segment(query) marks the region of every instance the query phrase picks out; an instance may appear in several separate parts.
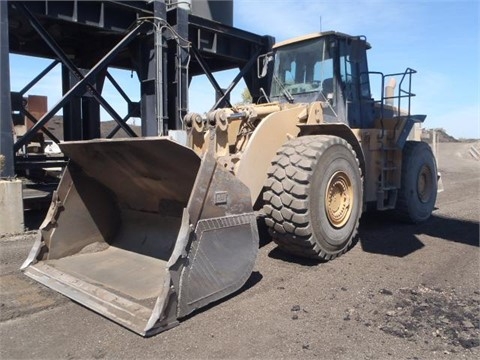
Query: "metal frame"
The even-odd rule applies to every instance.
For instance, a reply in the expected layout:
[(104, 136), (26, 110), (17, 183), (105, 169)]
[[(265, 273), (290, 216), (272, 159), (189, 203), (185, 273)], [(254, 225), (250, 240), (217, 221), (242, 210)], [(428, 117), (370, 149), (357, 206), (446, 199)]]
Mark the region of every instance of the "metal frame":
[[(227, 100), (230, 93), (243, 77), (255, 102), (262, 97), (260, 87), (268, 91), (268, 79), (259, 79), (253, 65), (258, 55), (271, 49), (274, 41), (273, 37), (254, 34), (190, 14), (186, 9), (179, 7), (168, 8), (164, 0), (146, 1), (33, 1), (12, 1), (2, 2), (2, 50), (5, 39), (10, 38), (9, 52), (54, 59), (51, 64), (21, 90), (23, 95), (58, 63), (62, 66), (63, 97), (13, 145), (14, 153), (29, 142), (40, 128), (56, 142), (60, 141), (44, 127), (59, 110), (63, 108), (64, 140), (85, 140), (99, 136), (101, 105), (117, 123), (116, 128), (106, 137), (111, 139), (121, 128), (130, 136), (137, 136), (125, 122), (132, 116), (141, 116), (142, 136), (166, 135), (169, 130), (180, 130), (184, 128), (183, 119), (188, 110), (188, 86), (193, 76), (206, 74), (217, 93), (217, 101), (213, 108), (225, 103), (231, 105)], [(108, 71), (109, 66), (136, 71), (140, 82), (141, 102), (137, 104), (129, 99), (125, 92)], [(105, 79), (109, 80), (128, 105), (128, 113), (123, 117), (102, 97), (101, 92)], [(241, 70), (225, 91), (221, 89), (212, 72), (236, 68)], [(11, 102), (2, 99), (2, 128), (10, 127), (11, 109), (6, 109), (3, 105)], [(9, 93), (9, 88), (2, 80), (2, 94)], [(33, 116), (22, 109), (22, 114), (32, 120)], [(2, 76), (9, 76), (8, 68), (2, 71)], [(1, 58), (8, 57), (8, 51)], [(8, 19), (13, 23), (9, 28)], [(84, 52), (85, 45), (90, 49)]]
[[(33, 79), (27, 84), (17, 93), (16, 93), (14, 97), (22, 98), (27, 92), (60, 63), (58, 60), (55, 60), (43, 70)], [(35, 125), (38, 121), (22, 104), (17, 108), (21, 115), (27, 117)], [(53, 141), (58, 144), (60, 141), (57, 137), (44, 127), (40, 129)], [(17, 109), (11, 109), (14, 111)]]
[[(33, 138), (34, 134), (50, 120), (73, 96), (83, 94), (88, 90), (97, 102), (101, 104), (123, 130), (133, 137), (137, 136), (127, 124), (125, 124), (120, 116), (97, 91), (94, 85), (90, 83), (99, 73), (105, 69), (118, 52), (144, 31), (146, 24), (142, 22), (132, 30), (99, 62), (84, 76), (80, 70), (68, 57), (44, 28), (23, 3), (16, 2), (15, 4), (23, 15), (27, 18), (32, 26), (60, 60), (62, 63), (79, 81), (69, 89), (58, 103), (51, 109), (21, 138), (14, 144), (14, 151), (17, 151), (24, 145)], [(77, 141), (82, 139), (73, 139)]]
[(1, 59), (0, 64), (0, 146), (0, 154), (4, 156), (4, 160), (3, 169), (0, 168), (0, 176), (7, 177), (14, 177), (13, 146), (12, 128), (11, 111), (10, 82), (9, 69), (9, 49), (7, 3), (0, 0), (0, 55)]

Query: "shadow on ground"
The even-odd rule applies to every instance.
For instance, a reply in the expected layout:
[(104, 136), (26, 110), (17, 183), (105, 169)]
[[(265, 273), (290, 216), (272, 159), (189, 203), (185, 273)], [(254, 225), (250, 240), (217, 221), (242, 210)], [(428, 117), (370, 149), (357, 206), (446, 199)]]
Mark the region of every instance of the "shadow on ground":
[(269, 252), (268, 256), (271, 258), (284, 261), (295, 263), (303, 266), (307, 266), (309, 267), (318, 265), (327, 262), (321, 260), (305, 258), (293, 255), (285, 252), (280, 249), (281, 248), (276, 247)]
[[(479, 223), (463, 220), (449, 218), (433, 215), (425, 222), (421, 224), (413, 224), (403, 223), (397, 220), (394, 214), (389, 212), (368, 212), (362, 215), (357, 240), (362, 248), (366, 252), (398, 257), (404, 257), (424, 247), (424, 245), (419, 239), (419, 235), (425, 235), (442, 240), (454, 242), (476, 247), (480, 246), (479, 242), (480, 230)], [(322, 263), (322, 261), (298, 257), (287, 253), (276, 247), (269, 252), (269, 257), (298, 264), (304, 266), (315, 266)], [(261, 235), (261, 244), (266, 244), (271, 240), (267, 232)]]
[(368, 252), (400, 257), (406, 256), (422, 248), (425, 245), (419, 240), (418, 235), (425, 235), (442, 240), (454, 242), (476, 247), (479, 247), (479, 224), (475, 222), (449, 218), (433, 215), (425, 222), (421, 224), (410, 224), (402, 223), (396, 220), (392, 213), (384, 212), (373, 212), (364, 214), (361, 220), (359, 231), (360, 243), (364, 251)]
[(187, 320), (210, 309), (235, 297), (253, 287), (261, 281), (263, 277), (259, 271), (253, 271), (248, 279), (244, 285), (238, 290), (223, 298), (211, 303), (206, 306), (201, 308), (182, 318), (181, 321)]
[[(396, 221), (394, 214), (389, 212), (371, 212), (363, 213), (360, 223), (359, 232), (359, 241), (364, 251), (368, 252), (400, 257), (406, 256), (420, 249), (424, 246), (417, 235), (426, 235), (436, 238), (472, 246), (479, 247), (480, 229), (479, 223), (475, 222), (432, 215), (429, 220), (421, 224), (409, 224)], [(312, 266), (319, 265), (320, 261), (293, 256), (286, 253), (275, 247), (268, 255), (275, 259), (297, 263), (304, 266)], [(38, 229), (46, 215), (47, 209), (25, 211), (25, 227), (30, 230)], [(271, 242), (271, 238), (263, 221), (259, 219), (257, 222), (261, 248)]]

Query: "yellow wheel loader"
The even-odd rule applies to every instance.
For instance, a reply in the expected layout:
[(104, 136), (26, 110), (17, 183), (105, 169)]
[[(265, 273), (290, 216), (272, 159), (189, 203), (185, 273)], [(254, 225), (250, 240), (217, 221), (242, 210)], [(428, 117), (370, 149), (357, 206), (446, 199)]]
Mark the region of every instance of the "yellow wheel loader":
[[(370, 47), (364, 36), (351, 36), (335, 32), (322, 32), (276, 44), (271, 53), (260, 56), (257, 63), (258, 76), (271, 79), (271, 89), (262, 103), (215, 110), (203, 116), (191, 113), (184, 118), (189, 143), (181, 145), (168, 137), (67, 142), (60, 145), (70, 160), (30, 254), (22, 268), (26, 275), (142, 335), (148, 336), (175, 326), (182, 317), (241, 288), (251, 274), (258, 249), (257, 221), (264, 221), (278, 246), (289, 253), (328, 261), (344, 253), (354, 244), (361, 213), (368, 208), (395, 211), (401, 218), (415, 222), (425, 221), (430, 215), (436, 201), (437, 185), (436, 161), (428, 145), (420, 142), (416, 124), (421, 123), (426, 116), (410, 114), (412, 68), (393, 76), (368, 71), (366, 50)], [(370, 89), (370, 78), (377, 76), (382, 93), (379, 100), (373, 100)], [(393, 83), (399, 78), (398, 92)]]

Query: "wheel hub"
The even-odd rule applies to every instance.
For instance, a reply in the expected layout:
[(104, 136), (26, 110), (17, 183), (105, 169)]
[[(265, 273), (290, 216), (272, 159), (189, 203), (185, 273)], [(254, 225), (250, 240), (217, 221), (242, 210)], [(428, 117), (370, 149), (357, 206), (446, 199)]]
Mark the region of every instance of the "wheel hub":
[(431, 194), (433, 185), (431, 179), (431, 172), (430, 168), (426, 165), (423, 165), (419, 172), (417, 184), (417, 190), (418, 196), (421, 202), (425, 203), (429, 201)]
[(353, 191), (350, 179), (346, 173), (339, 171), (334, 174), (330, 179), (326, 189), (325, 208), (328, 219), (331, 225), (336, 228), (341, 228), (348, 222), (353, 206)]

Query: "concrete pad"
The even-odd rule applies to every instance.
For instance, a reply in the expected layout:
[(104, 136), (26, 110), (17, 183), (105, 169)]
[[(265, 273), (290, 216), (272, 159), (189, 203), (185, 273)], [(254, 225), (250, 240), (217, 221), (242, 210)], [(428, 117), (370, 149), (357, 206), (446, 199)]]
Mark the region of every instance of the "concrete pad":
[(23, 198), (22, 200), (22, 180), (0, 180), (0, 235), (23, 233), (24, 229)]

